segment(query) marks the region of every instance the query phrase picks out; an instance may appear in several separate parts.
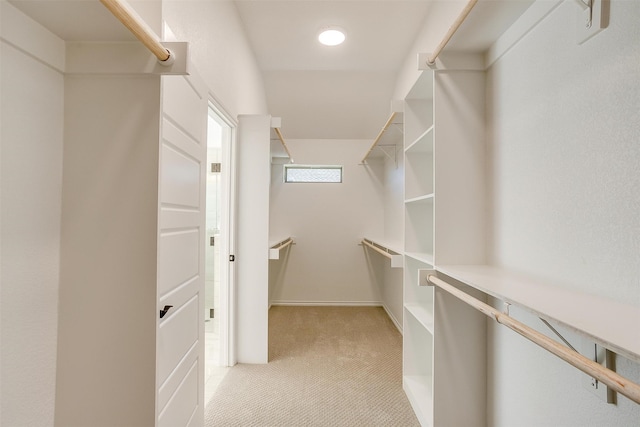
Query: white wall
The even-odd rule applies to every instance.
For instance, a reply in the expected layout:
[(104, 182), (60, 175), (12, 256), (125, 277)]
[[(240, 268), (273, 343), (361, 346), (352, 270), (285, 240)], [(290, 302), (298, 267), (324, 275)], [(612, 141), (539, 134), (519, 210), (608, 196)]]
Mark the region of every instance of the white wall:
[(238, 194), (236, 214), (238, 226), (237, 225), (236, 263), (238, 272), (236, 281), (237, 309), (236, 323), (237, 337), (237, 362), (242, 363), (268, 363), (268, 309), (269, 305), (268, 278), (269, 216), (269, 176), (271, 115), (240, 115), (239, 120), (238, 143), (237, 155), (238, 159)]
[(147, 425), (155, 420), (156, 288), (157, 244), (160, 77), (66, 76), (65, 81), (65, 135), (59, 335), (56, 425)]
[[(577, 45), (574, 24), (579, 9), (573, 1), (564, 2), (540, 23), (489, 69), (488, 76), (489, 179), (492, 184), (489, 254), (494, 263), (547, 278), (571, 288), (613, 299), (640, 307), (640, 173), (637, 168), (640, 157), (640, 86), (637, 81), (640, 70), (640, 3), (636, 1), (612, 0), (609, 28), (582, 45)], [(489, 402), (489, 426), (625, 426), (638, 425), (640, 407), (621, 396), (618, 406), (605, 405), (579, 385), (583, 374), (508, 331), (490, 323)], [(618, 357), (618, 372), (640, 382), (640, 366)], [(516, 310), (515, 315), (534, 325), (540, 324), (538, 320)], [(569, 340), (580, 344), (580, 337), (567, 333)]]
[(235, 118), (239, 114), (267, 114), (268, 112), (262, 76), (246, 37), (234, 2), (229, 0), (218, 0), (214, 1), (200, 0), (191, 1), (163, 0), (163, 16), (178, 40), (189, 41), (191, 58), (212, 93), (229, 115)]
[[(394, 132), (399, 139), (396, 146), (396, 155), (395, 159), (385, 157), (384, 164), (384, 183), (383, 187), (384, 203), (384, 231), (382, 237), (385, 242), (402, 251), (404, 236), (404, 153), (402, 140), (402, 136), (398, 130), (393, 131), (390, 127), (389, 132)], [(388, 146), (387, 150), (392, 149)]]
[(297, 164), (343, 165), (343, 183), (336, 184), (283, 183), (283, 166), (274, 164), (271, 171), (270, 234), (273, 238), (293, 236), (296, 244), (290, 250), (283, 273), (272, 289), (272, 303), (364, 304), (381, 303), (380, 290), (371, 276), (379, 277), (379, 273), (370, 270), (363, 247), (357, 245), (364, 236), (377, 237), (382, 236), (384, 224), (383, 168), (381, 163), (364, 166), (358, 164), (371, 144), (371, 140), (287, 140), (288, 145)]
[(0, 405), (0, 424), (7, 426), (52, 426), (54, 417), (59, 274), (63, 136), (63, 76), (57, 67), (63, 62), (50, 61), (52, 51), (64, 58), (64, 42), (2, 0), (1, 48), (1, 160), (1, 248), (2, 252), (1, 279), (1, 367), (2, 389)]

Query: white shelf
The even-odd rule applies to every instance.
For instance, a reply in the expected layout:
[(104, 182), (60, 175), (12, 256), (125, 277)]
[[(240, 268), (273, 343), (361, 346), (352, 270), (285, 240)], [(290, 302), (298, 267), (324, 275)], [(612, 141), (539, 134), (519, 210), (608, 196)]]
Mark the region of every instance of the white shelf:
[(433, 152), (433, 134), (434, 126), (432, 125), (424, 132), (419, 136), (411, 143), (404, 150), (406, 154), (421, 153), (429, 153)]
[(270, 239), (269, 242), (269, 247), (271, 248), (280, 244), (284, 242), (290, 238), (293, 238), (289, 236), (286, 237), (284, 237), (276, 239)]
[(614, 352), (636, 361), (640, 363), (640, 334), (637, 329), (640, 324), (640, 308), (581, 292), (571, 290), (505, 269), (486, 265), (443, 265), (435, 267), (438, 271), (479, 290), (506, 302), (517, 305), (545, 319), (555, 321), (579, 333), (585, 334)]
[(293, 237), (287, 237), (287, 238), (270, 242), (269, 253), (269, 259), (277, 260), (280, 259), (280, 252), (285, 249), (293, 243)]
[(433, 254), (426, 253), (406, 252), (405, 251), (405, 256), (432, 266), (433, 266), (434, 257)]
[(434, 322), (433, 313), (426, 308), (419, 304), (412, 303), (414, 304), (405, 304), (405, 309), (426, 329), (433, 337), (434, 331)]
[[(392, 268), (403, 268), (403, 256), (402, 252), (397, 250), (393, 249), (391, 245), (382, 244), (378, 241), (365, 237), (363, 240), (372, 245), (376, 247), (376, 249), (370, 248), (374, 250), (379, 250), (386, 253), (381, 255), (388, 257)], [(364, 242), (361, 243), (364, 244)]]
[(420, 423), (423, 427), (432, 425), (433, 415), (433, 404), (432, 381), (432, 376), (427, 376), (407, 375), (403, 377), (403, 388), (413, 408)]
[(401, 246), (400, 244), (387, 242), (381, 239), (373, 239), (368, 237), (364, 237), (364, 239), (369, 241), (370, 242), (383, 249), (385, 249), (395, 253), (395, 254), (402, 255), (403, 251), (399, 249)]
[(405, 204), (411, 204), (421, 202), (429, 201), (433, 201), (434, 197), (434, 193), (430, 193), (430, 194), (423, 195), (421, 196), (415, 197), (405, 200)]
[(380, 148), (391, 145), (396, 146), (402, 142), (402, 131), (397, 129), (397, 125), (403, 125), (403, 111), (392, 111), (391, 115), (381, 130), (371, 146), (363, 158), (360, 164), (364, 164), (369, 157), (381, 157), (381, 154), (375, 155), (374, 148)]

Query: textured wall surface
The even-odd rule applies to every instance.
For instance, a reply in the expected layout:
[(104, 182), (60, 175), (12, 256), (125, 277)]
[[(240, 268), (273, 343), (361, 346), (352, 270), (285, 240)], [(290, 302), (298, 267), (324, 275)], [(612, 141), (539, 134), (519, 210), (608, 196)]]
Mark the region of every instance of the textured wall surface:
[(13, 26), (3, 25), (1, 48), (1, 116), (2, 163), (1, 172), (2, 220), (0, 241), (2, 246), (1, 287), (1, 339), (2, 361), (1, 366), (2, 388), (0, 412), (1, 423), (6, 426), (53, 426), (55, 395), (60, 242), (63, 135), (63, 76), (40, 58), (41, 48), (58, 47), (64, 54), (64, 45), (61, 41), (2, 1), (3, 17), (19, 23), (24, 38), (16, 41), (11, 33)]
[[(582, 45), (577, 45), (575, 23), (579, 9), (572, 1), (564, 2), (527, 34), (504, 56), (495, 63), (488, 74), (489, 131), (490, 229), (489, 254), (494, 263), (545, 278), (567, 287), (640, 307), (640, 173), (638, 169), (640, 130), (640, 52), (639, 1), (612, 0), (609, 27)], [(607, 405), (588, 392), (581, 384), (583, 374), (505, 329), (492, 324), (490, 331), (490, 426), (638, 425), (640, 407), (621, 396), (618, 406)], [(618, 370), (637, 382), (640, 378), (640, 366), (618, 357)], [(535, 317), (514, 311), (531, 325), (542, 325)], [(579, 347), (581, 338), (565, 331), (570, 341)]]

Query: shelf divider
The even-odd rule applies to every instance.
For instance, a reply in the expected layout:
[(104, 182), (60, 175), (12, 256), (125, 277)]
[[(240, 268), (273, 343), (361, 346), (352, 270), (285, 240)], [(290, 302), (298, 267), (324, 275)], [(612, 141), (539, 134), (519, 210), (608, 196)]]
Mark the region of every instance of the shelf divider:
[(405, 308), (433, 337), (434, 331), (434, 318), (432, 313), (423, 306), (419, 304), (415, 303), (405, 303)]
[(434, 198), (434, 193), (424, 195), (415, 197), (405, 200), (405, 204), (410, 204), (420, 202), (428, 201), (432, 201)]

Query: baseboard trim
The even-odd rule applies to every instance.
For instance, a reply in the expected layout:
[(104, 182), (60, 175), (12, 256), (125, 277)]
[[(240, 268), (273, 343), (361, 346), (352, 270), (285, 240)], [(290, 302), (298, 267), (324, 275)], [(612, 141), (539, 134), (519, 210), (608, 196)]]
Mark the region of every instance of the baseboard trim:
[(383, 307), (382, 303), (378, 301), (272, 301), (269, 307), (274, 306), (346, 306), (344, 307), (353, 306), (370, 306)]
[(402, 336), (403, 334), (403, 330), (402, 325), (389, 309), (388, 309), (386, 305), (383, 304), (382, 306), (385, 311), (400, 333)]

